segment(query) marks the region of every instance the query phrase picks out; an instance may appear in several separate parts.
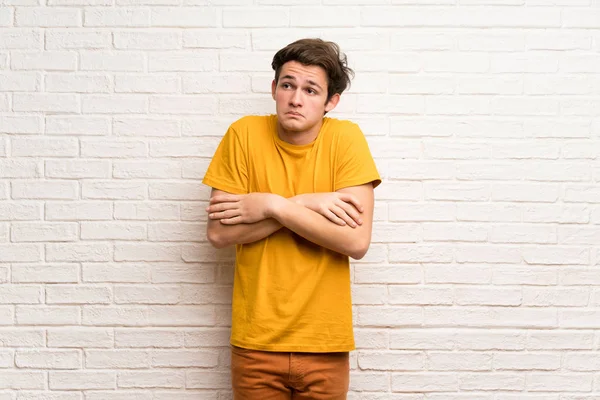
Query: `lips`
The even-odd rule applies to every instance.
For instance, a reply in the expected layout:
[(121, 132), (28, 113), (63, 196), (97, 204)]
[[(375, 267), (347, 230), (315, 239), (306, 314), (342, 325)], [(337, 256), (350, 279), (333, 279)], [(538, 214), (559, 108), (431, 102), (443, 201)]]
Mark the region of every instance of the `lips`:
[(288, 115), (302, 117), (302, 115), (298, 113), (294, 112), (287, 112), (286, 114)]

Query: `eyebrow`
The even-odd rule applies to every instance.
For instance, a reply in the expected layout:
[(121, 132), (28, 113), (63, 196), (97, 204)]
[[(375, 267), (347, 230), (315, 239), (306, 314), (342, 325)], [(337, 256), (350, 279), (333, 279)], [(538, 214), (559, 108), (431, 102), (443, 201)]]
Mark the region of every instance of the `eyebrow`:
[[(310, 80), (307, 81), (307, 82), (312, 85), (317, 87), (322, 90), (323, 90), (321, 86), (314, 81)], [(288, 75), (284, 75), (286, 76), (282, 76), (281, 79), (289, 79), (295, 81), (296, 81), (296, 78), (294, 76)]]

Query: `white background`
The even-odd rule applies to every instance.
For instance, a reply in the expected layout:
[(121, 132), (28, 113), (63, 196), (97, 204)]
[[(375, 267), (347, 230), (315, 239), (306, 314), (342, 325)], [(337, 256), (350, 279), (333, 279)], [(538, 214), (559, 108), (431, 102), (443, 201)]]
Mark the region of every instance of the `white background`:
[(231, 399), (228, 344), (233, 250), (214, 251), (205, 239), (207, 188), (200, 183), (218, 142), (231, 122), (243, 115), (273, 113), (270, 61), (276, 50), (301, 37), (321, 37), (341, 44), (357, 77), (332, 117), (353, 119), (361, 125), (385, 182), (377, 190), (373, 242), (366, 258), (352, 264), (357, 351), (352, 353), (351, 400), (599, 400), (600, 394), (600, 4), (597, 0), (228, 0), (0, 0), (0, 400), (222, 400)]

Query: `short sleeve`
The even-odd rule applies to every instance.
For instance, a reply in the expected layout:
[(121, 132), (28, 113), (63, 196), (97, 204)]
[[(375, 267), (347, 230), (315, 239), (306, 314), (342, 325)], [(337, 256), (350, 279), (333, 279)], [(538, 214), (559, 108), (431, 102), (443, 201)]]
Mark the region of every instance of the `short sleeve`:
[(338, 156), (336, 162), (336, 174), (334, 187), (336, 191), (345, 187), (356, 186), (372, 182), (375, 189), (381, 182), (381, 178), (378, 172), (365, 137), (358, 125), (349, 122), (343, 129), (339, 136), (338, 151)]
[(206, 185), (213, 187), (213, 188), (235, 194), (248, 194), (247, 154), (239, 137), (235, 129), (231, 125), (222, 139), (210, 163), (202, 182)]

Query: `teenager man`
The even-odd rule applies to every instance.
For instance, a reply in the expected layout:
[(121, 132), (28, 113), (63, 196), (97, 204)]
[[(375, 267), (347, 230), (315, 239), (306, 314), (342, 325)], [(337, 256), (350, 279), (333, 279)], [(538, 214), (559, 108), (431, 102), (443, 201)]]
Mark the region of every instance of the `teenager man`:
[(277, 114), (266, 116), (247, 116), (233, 123), (224, 136), (202, 182), (213, 188), (209, 205), (208, 239), (217, 248), (236, 244), (236, 259), (232, 306), (231, 363), (234, 400), (345, 399), (349, 381), (349, 352), (355, 348), (352, 325), (349, 258), (361, 259), (370, 245), (374, 200), (373, 190), (381, 181), (364, 136), (357, 125), (347, 121), (323, 117), (335, 108), (349, 83), (352, 72), (346, 65), (346, 58), (336, 44), (318, 39), (303, 39), (290, 44), (276, 53), (271, 64), (276, 73), (271, 87)]

